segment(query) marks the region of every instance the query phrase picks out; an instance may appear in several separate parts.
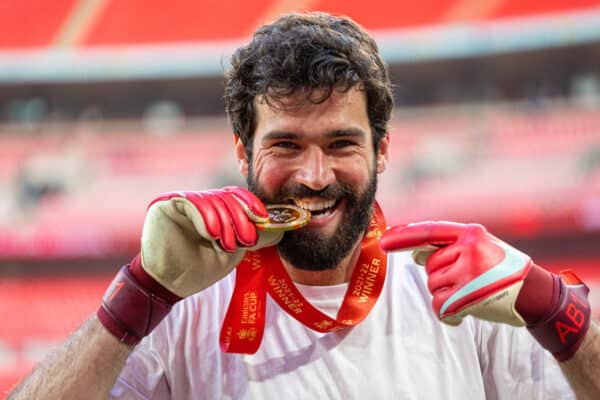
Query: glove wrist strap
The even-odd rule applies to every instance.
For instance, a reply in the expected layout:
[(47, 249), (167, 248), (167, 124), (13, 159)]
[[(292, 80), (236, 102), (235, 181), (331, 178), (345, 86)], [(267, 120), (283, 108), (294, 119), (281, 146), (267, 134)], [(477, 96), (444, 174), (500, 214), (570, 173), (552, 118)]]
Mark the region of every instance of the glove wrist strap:
[(567, 269), (554, 277), (560, 288), (560, 293), (554, 307), (550, 313), (540, 321), (527, 327), (530, 332), (543, 347), (552, 353), (558, 361), (565, 361), (572, 357), (579, 347), (589, 327), (591, 310), (588, 296), (589, 288), (571, 271)]
[(151, 332), (168, 313), (176, 302), (182, 298), (167, 290), (144, 271), (137, 255), (130, 265), (123, 266), (113, 280), (104, 296), (100, 307), (97, 312), (97, 318), (107, 330), (122, 342), (131, 345), (135, 345), (145, 336)]

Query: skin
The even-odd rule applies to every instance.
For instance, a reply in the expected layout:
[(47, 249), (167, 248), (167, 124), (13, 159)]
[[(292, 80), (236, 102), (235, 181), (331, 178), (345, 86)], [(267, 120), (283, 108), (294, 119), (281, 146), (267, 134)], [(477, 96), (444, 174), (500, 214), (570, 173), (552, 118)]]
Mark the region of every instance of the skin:
[(578, 399), (582, 399), (591, 400), (600, 398), (600, 368), (600, 325), (593, 320), (580, 347), (571, 359), (561, 363), (560, 366), (565, 376), (566, 376)]
[(92, 317), (81, 326), (71, 337), (44, 359), (40, 365), (8, 396), (8, 400), (27, 399), (104, 399), (108, 398), (109, 393), (133, 348), (120, 342), (105, 329), (96, 317)]
[[(291, 107), (287, 110), (275, 109), (263, 101), (255, 101), (256, 127), (253, 144), (252, 168), (255, 180), (267, 197), (271, 197), (284, 185), (303, 185), (314, 190), (320, 190), (336, 182), (348, 184), (360, 192), (365, 190), (375, 167), (378, 174), (385, 170), (388, 158), (389, 140), (387, 136), (380, 142), (378, 154), (374, 154), (371, 130), (367, 113), (366, 94), (355, 87), (346, 92), (334, 91), (332, 96), (322, 104), (304, 104), (300, 107), (292, 107), (304, 94), (299, 93), (287, 99), (283, 104)], [(334, 269), (322, 271), (307, 271), (296, 268), (284, 260), (284, 265), (294, 282), (312, 285), (330, 285), (348, 281), (360, 252), (360, 240), (354, 244), (351, 252)], [(317, 230), (330, 237), (345, 216), (345, 205), (343, 200), (329, 216), (313, 217), (305, 229)], [(249, 171), (249, 162), (243, 143), (236, 141), (236, 152), (240, 172), (247, 178)], [(303, 202), (318, 202), (320, 198), (302, 198)]]

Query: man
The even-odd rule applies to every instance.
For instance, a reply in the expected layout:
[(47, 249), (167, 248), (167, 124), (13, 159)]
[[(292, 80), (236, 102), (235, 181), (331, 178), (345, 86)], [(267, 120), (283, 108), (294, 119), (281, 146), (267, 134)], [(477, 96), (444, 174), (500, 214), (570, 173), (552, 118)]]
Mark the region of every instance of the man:
[[(589, 323), (587, 289), (574, 274), (553, 275), (533, 263), (528, 257), (488, 233), (482, 226), (441, 222), (415, 223), (386, 230), (383, 214), (374, 201), (378, 173), (385, 171), (390, 138), (386, 130), (393, 104), (387, 72), (372, 39), (351, 20), (317, 13), (286, 16), (256, 32), (251, 43), (237, 50), (226, 78), (226, 106), (236, 137), (235, 149), (241, 173), (247, 178), (249, 190), (233, 187), (203, 192), (176, 192), (163, 195), (151, 202), (144, 224), (140, 255), (120, 271), (106, 293), (97, 315), (86, 322), (61, 348), (47, 358), (13, 394), (13, 399), (96, 398), (186, 399), (191, 398), (400, 398), (404, 399), (573, 398), (599, 398), (598, 326)], [(311, 211), (312, 216), (306, 227), (284, 233), (268, 229), (266, 204), (280, 203)]]

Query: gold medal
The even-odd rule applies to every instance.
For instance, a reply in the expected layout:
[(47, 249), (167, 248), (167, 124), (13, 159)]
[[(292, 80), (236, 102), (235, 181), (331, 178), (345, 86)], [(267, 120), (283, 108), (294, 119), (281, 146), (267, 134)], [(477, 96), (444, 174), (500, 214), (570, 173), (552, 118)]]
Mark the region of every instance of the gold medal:
[(266, 231), (286, 231), (298, 229), (306, 225), (310, 219), (310, 213), (309, 211), (293, 205), (281, 204), (274, 205), (268, 205), (267, 209), (269, 216), (268, 220), (265, 222), (260, 222), (256, 223), (256, 228)]

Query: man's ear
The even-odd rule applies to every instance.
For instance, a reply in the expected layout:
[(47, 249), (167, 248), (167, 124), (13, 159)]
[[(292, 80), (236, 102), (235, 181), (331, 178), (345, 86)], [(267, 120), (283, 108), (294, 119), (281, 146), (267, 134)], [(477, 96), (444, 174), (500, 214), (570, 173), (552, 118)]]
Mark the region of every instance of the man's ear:
[(386, 170), (388, 160), (389, 152), (389, 144), (390, 142), (389, 133), (386, 132), (386, 134), (381, 140), (379, 144), (379, 148), (376, 161), (377, 173), (381, 173)]
[(248, 160), (247, 156), (245, 146), (242, 141), (238, 135), (234, 134), (235, 147), (235, 151), (239, 170), (243, 177), (247, 179), (249, 168)]

